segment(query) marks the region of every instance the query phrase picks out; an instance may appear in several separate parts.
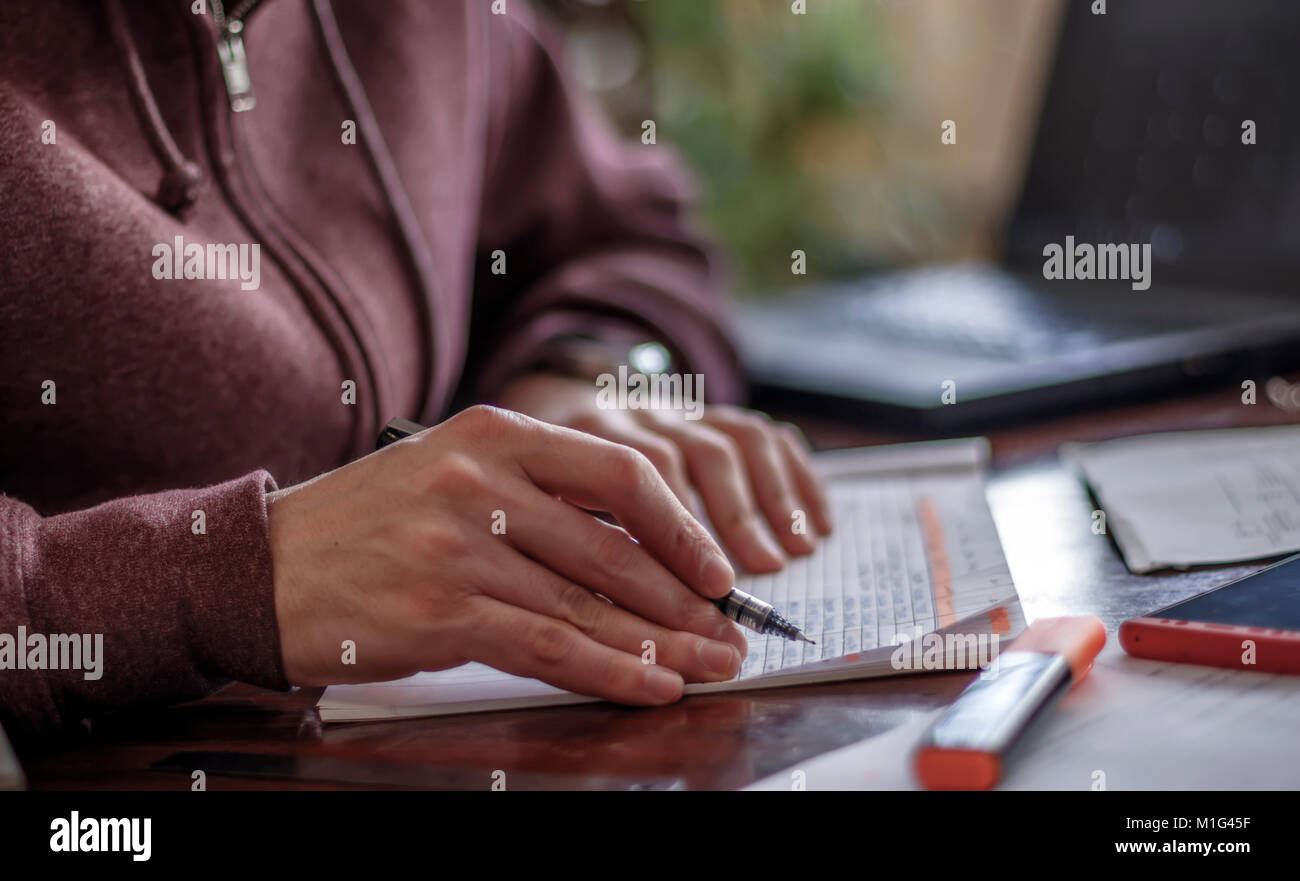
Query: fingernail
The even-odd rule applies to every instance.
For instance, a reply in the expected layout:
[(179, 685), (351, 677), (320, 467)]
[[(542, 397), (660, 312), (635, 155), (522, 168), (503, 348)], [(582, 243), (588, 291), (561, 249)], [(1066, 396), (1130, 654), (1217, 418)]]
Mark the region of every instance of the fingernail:
[(740, 653), (742, 662), (748, 655), (748, 641), (744, 631), (730, 620), (720, 614), (721, 621), (712, 638), (735, 647)]
[(823, 510), (820, 520), (819, 528), (822, 535), (830, 535), (833, 531), (834, 526), (832, 518), (828, 510)]
[(647, 691), (656, 699), (666, 702), (673, 702), (679, 698), (683, 689), (683, 680), (676, 674), (651, 666), (647, 670), (645, 684)]
[(788, 559), (782, 549), (777, 544), (763, 529), (757, 531), (758, 538), (758, 543), (761, 550), (776, 563), (783, 566)]
[(735, 583), (735, 573), (728, 561), (720, 555), (714, 555), (706, 562), (702, 576), (704, 584), (704, 588), (714, 594), (722, 594), (729, 590)]
[(721, 674), (732, 674), (738, 662), (738, 653), (735, 648), (727, 644), (706, 640), (701, 640), (699, 646), (699, 656), (701, 661), (711, 672)]

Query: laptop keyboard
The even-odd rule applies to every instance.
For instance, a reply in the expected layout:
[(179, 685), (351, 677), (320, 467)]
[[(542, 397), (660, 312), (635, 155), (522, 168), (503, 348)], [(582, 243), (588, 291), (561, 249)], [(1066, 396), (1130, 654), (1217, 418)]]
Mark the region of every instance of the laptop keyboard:
[(1104, 293), (1098, 285), (1079, 290), (1072, 299), (1051, 297), (990, 266), (962, 265), (912, 270), (862, 282), (833, 300), (834, 305), (816, 322), (821, 330), (910, 342), (920, 346), (1010, 360), (1030, 360), (1096, 346), (1115, 340), (1159, 331), (1154, 322), (1109, 306), (1126, 296), (1119, 292)]

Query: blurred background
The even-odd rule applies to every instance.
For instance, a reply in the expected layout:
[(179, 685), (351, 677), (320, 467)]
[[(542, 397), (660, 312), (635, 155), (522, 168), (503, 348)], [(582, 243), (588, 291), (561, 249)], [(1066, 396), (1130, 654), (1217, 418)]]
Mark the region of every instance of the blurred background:
[[(807, 14), (793, 14), (789, 0), (541, 0), (540, 4), (568, 30), (570, 60), (579, 78), (628, 138), (640, 138), (643, 120), (654, 119), (659, 140), (681, 151), (701, 186), (701, 213), (732, 262), (738, 296), (752, 299), (810, 282), (857, 276), (866, 271), (960, 257), (993, 256), (996, 230), (1010, 211), (1020, 185), (1062, 5), (1056, 0), (806, 0)], [(792, 277), (790, 253), (797, 247), (807, 252), (807, 277)], [(956, 120), (956, 145), (941, 144), (942, 124)]]

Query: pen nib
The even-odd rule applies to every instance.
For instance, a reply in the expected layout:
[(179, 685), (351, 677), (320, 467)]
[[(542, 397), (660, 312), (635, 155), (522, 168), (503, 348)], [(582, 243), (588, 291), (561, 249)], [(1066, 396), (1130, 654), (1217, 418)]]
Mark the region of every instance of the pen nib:
[(816, 645), (815, 641), (810, 639), (805, 635), (801, 631), (797, 636), (797, 640), (801, 641)]

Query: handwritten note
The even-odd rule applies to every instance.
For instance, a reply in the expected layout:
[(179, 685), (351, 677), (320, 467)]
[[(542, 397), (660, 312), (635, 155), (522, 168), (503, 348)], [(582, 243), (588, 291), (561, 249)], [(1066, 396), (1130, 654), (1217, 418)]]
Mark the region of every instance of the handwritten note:
[(1106, 528), (1113, 534), (1131, 571), (1142, 573), (1164, 568), (1260, 559), (1300, 551), (1300, 425), (1145, 435), (1086, 445), (1070, 445), (1061, 450), (1062, 459), (1079, 469), (1103, 507)]

